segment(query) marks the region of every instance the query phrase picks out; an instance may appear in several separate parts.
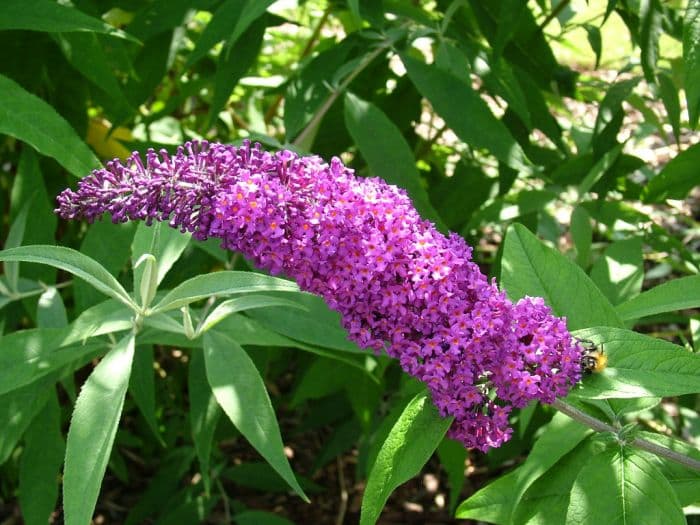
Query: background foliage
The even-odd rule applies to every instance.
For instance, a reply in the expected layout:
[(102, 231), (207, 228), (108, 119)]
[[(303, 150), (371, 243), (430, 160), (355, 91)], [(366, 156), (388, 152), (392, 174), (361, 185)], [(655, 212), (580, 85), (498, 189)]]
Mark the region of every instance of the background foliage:
[[(0, 4), (0, 208), (4, 269), (0, 282), (0, 511), (6, 522), (87, 524), (94, 513), (107, 523), (374, 523), (384, 508), (386, 522), (449, 520), (451, 515), (492, 523), (684, 523), (692, 520), (700, 499), (699, 472), (630, 446), (638, 436), (699, 460), (700, 284), (697, 123), (700, 112), (700, 2), (645, 0), (436, 0), (259, 1), (245, 0), (3, 0)], [(442, 229), (459, 232), (474, 246), (477, 262), (515, 298), (541, 295), (578, 335), (603, 344), (611, 362), (605, 373), (586, 378), (566, 401), (615, 428), (599, 434), (548, 407), (530, 406), (517, 413), (512, 442), (484, 456), (443, 438), (448, 422), (440, 421), (420, 385), (403, 375), (395, 362), (365, 353), (346, 340), (335, 313), (288, 282), (254, 273), (246, 261), (211, 242), (199, 243), (163, 226), (59, 223), (52, 212), (55, 195), (103, 161), (150, 147), (169, 149), (191, 137), (231, 143), (250, 137), (268, 146), (341, 157), (363, 175), (375, 175), (407, 189), (419, 211)], [(395, 488), (422, 472), (417, 478), (388, 499)]]

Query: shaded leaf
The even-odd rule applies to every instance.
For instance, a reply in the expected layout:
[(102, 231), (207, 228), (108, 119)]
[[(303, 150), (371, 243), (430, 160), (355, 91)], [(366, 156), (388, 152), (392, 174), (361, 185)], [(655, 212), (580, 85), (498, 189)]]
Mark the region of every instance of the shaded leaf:
[(700, 0), (688, 0), (683, 22), (683, 51), (684, 85), (689, 116), (689, 124), (691, 128), (695, 128), (697, 124), (700, 113)]
[(0, 30), (15, 29), (22, 29), (35, 31), (56, 32), (92, 32), (101, 33), (120, 38), (126, 38), (138, 43), (138, 40), (124, 32), (96, 18), (90, 16), (75, 8), (49, 0), (4, 0), (0, 5)]
[(24, 449), (21, 457), (19, 473), (19, 501), (22, 512), (22, 516), (26, 525), (44, 525), (49, 522), (50, 516), (55, 509), (58, 497), (60, 468), (63, 462), (65, 445), (61, 430), (61, 412), (55, 392), (52, 388), (48, 401), (34, 419), (24, 435)]
[(50, 395), (54, 392), (52, 386), (56, 379), (55, 374), (38, 382), (0, 395), (0, 427), (2, 431), (0, 435), (0, 466), (8, 459), (24, 433), (38, 413), (42, 410)]
[(210, 492), (210, 475), (209, 470), (210, 458), (215, 430), (222, 412), (208, 382), (206, 372), (203, 352), (196, 348), (191, 355), (188, 376), (189, 414), (191, 433), (198, 459), (206, 493)]
[(647, 203), (662, 202), (666, 199), (684, 199), (691, 189), (700, 183), (697, 176), (697, 168), (700, 163), (700, 144), (695, 144), (680, 153), (667, 164), (657, 175), (652, 178), (642, 192), (642, 200)]
[(78, 136), (73, 128), (49, 104), (27, 91), (14, 81), (0, 74), (0, 90), (3, 94), (3, 103), (0, 107), (0, 133), (8, 134), (29, 144), (41, 153), (54, 158), (71, 173), (76, 176), (81, 177), (89, 173), (99, 162), (92, 152)]

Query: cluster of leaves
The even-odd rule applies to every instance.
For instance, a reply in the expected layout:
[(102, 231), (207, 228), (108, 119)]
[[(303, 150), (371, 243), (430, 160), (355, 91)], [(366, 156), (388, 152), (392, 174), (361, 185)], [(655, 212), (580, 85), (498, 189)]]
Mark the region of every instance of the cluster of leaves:
[[(374, 524), (394, 488), (416, 475), (435, 451), (452, 485), (448, 506), (460, 517), (495, 523), (685, 523), (683, 508), (699, 503), (700, 473), (631, 446), (639, 437), (698, 460), (700, 374), (700, 296), (698, 215), (666, 212), (668, 199), (694, 199), (700, 146), (686, 144), (700, 113), (700, 1), (596, 0), (576, 15), (569, 0), (307, 1), (285, 7), (270, 0), (74, 0), (70, 6), (51, 0), (0, 1), (0, 157), (0, 214), (6, 231), (0, 280), (0, 501), (18, 501), (26, 524), (45, 523), (59, 504), (67, 525), (87, 525), (96, 506), (120, 523), (202, 522), (233, 519), (238, 523), (288, 523), (278, 516), (250, 509), (246, 500), (227, 493), (230, 484), (270, 491), (291, 489), (302, 499), (323, 489), (308, 479), (336, 458), (356, 450), (356, 479), (367, 480), (360, 521)], [(472, 460), (484, 465), (492, 481), (459, 505), (467, 452), (444, 437), (449, 422), (440, 419), (421, 386), (405, 377), (394, 361), (363, 352), (346, 340), (337, 318), (318, 298), (299, 292), (294, 283), (253, 272), (244, 259), (161, 226), (59, 224), (52, 212), (54, 195), (107, 158), (200, 137), (229, 143), (246, 138), (328, 156), (343, 154), (361, 175), (375, 175), (407, 189), (419, 211), (445, 231), (457, 231), (478, 247), (475, 255), (515, 300), (525, 295), (542, 296), (578, 336), (604, 345), (611, 365), (570, 394), (567, 403), (615, 429), (603, 435), (550, 409), (532, 405), (515, 415), (517, 433), (507, 446)], [(304, 477), (292, 472), (277, 417), (284, 412), (298, 433), (324, 436)], [(112, 486), (139, 486), (138, 498), (107, 510), (98, 503), (105, 471)], [(580, 73), (557, 59), (564, 47), (590, 47), (591, 67), (609, 70)], [(652, 138), (677, 155), (659, 169), (638, 152)], [(606, 55), (620, 40), (630, 47), (622, 60), (607, 65)], [(230, 443), (240, 451), (251, 445), (265, 462), (250, 461), (249, 451), (231, 464)], [(499, 478), (504, 464), (517, 467)], [(629, 130), (634, 114), (644, 121)]]

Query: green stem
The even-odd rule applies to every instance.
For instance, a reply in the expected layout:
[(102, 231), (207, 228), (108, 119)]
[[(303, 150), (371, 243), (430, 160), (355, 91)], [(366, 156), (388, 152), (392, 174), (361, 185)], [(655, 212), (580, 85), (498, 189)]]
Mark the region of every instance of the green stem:
[(336, 100), (356, 77), (378, 56), (393, 44), (392, 40), (388, 39), (371, 53), (365, 56), (363, 60), (358, 65), (343, 81), (338, 87), (333, 90), (306, 126), (300, 133), (293, 142), (296, 147), (304, 143), (314, 131), (333, 104)]
[[(700, 461), (644, 439), (639, 438), (635, 438), (627, 443), (631, 445), (656, 455), (676, 462), (684, 466), (695, 470), (700, 471)], [(599, 432), (611, 432), (616, 435), (620, 435), (620, 429), (617, 428), (589, 415), (575, 407), (558, 399), (551, 404), (557, 409), (573, 419)]]
[(539, 26), (539, 30), (542, 31), (553, 19), (557, 17), (570, 2), (570, 0), (561, 0), (559, 4), (553, 9), (545, 19)]

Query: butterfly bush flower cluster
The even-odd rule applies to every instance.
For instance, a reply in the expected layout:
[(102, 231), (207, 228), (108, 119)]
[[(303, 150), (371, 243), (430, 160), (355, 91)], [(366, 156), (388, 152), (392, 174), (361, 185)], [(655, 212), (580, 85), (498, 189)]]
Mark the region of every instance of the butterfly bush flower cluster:
[(417, 213), (405, 192), (376, 178), (358, 178), (335, 157), (328, 163), (315, 156), (300, 157), (290, 151), (268, 152), (247, 142), (240, 147), (194, 141), (179, 148), (175, 155), (149, 150), (143, 159), (135, 153), (123, 164), (116, 160), (82, 180), (77, 191), (65, 190), (58, 198), (58, 214), (67, 219), (83, 217), (91, 221), (107, 212), (115, 223), (130, 220), (165, 221), (200, 240), (217, 236), (225, 248), (238, 251), (272, 274), (283, 274), (297, 281), (302, 289), (320, 295), (332, 309), (339, 311), (350, 338), (360, 346), (395, 357), (405, 371), (426, 384), (441, 415), (454, 417), (449, 436), (481, 451), (500, 446), (512, 433), (508, 420), (511, 410), (534, 400), (550, 403), (580, 381), (582, 348), (567, 330), (564, 319), (555, 317), (540, 298), (525, 298), (514, 304), (471, 261), (471, 249), (458, 234), (443, 235)]

